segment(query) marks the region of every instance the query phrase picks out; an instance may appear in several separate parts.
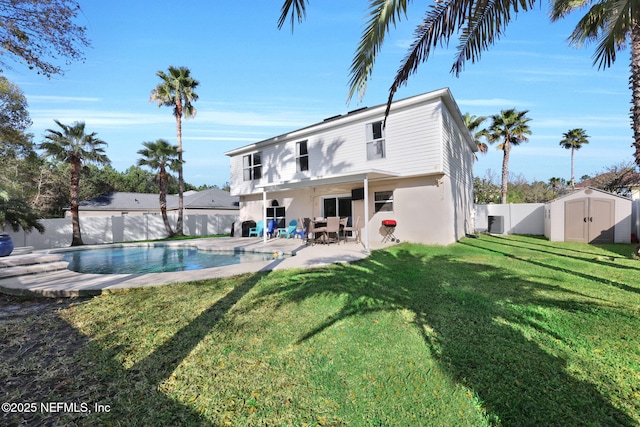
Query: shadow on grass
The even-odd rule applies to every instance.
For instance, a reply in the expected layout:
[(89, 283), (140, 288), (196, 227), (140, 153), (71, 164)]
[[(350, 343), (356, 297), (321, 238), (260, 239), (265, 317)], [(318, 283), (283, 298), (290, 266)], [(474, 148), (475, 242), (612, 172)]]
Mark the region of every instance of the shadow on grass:
[[(569, 247), (561, 247), (557, 244), (550, 243), (546, 244), (530, 241), (531, 238), (527, 236), (527, 240), (519, 235), (518, 241), (499, 236), (492, 235), (483, 238), (483, 242), (492, 241), (503, 246), (507, 246), (519, 249), (524, 249), (532, 250), (554, 256), (565, 257), (576, 260), (599, 264), (606, 267), (625, 269), (640, 271), (640, 264), (637, 266), (627, 266), (614, 263), (617, 258), (622, 259), (629, 259), (632, 253), (633, 249), (632, 245), (620, 244), (615, 244), (593, 245), (595, 251), (584, 251)], [(610, 261), (602, 261), (603, 250), (621, 255), (617, 257), (604, 257)], [(584, 254), (587, 256), (579, 256), (575, 254)]]
[(351, 266), (333, 266), (320, 272), (306, 271), (279, 287), (273, 287), (259, 295), (256, 303), (275, 294), (286, 301), (297, 302), (320, 295), (336, 295), (346, 299), (342, 309), (300, 337), (300, 342), (307, 340), (344, 319), (379, 311), (408, 310), (414, 314), (414, 325), (422, 336), (425, 344), (445, 371), (455, 380), (473, 390), (481, 400), (491, 421), (504, 425), (636, 425), (629, 415), (613, 406), (592, 384), (569, 375), (567, 361), (549, 354), (534, 341), (524, 336), (519, 327), (532, 327), (554, 338), (554, 333), (544, 329), (536, 319), (535, 306), (545, 306), (560, 310), (589, 312), (600, 304), (595, 301), (576, 302), (570, 293), (557, 287), (520, 279), (512, 271), (463, 260), (450, 256), (445, 248), (437, 255), (426, 258), (401, 246), (391, 251), (374, 251), (370, 257)]
[[(52, 347), (45, 353), (39, 351), (33, 354), (33, 366), (40, 367), (45, 363), (47, 373), (25, 370), (25, 360), (17, 353), (5, 348), (0, 352), (5, 362), (16, 366), (17, 371), (7, 373), (7, 378), (0, 377), (4, 384), (12, 384), (11, 395), (0, 387), (4, 396), (13, 396), (13, 401), (30, 402), (53, 402), (86, 403), (91, 412), (67, 410), (49, 413), (2, 414), (1, 420), (9, 425), (117, 425), (138, 426), (157, 425), (170, 426), (205, 426), (218, 425), (210, 418), (198, 413), (188, 406), (167, 396), (161, 389), (162, 384), (237, 302), (247, 294), (267, 273), (252, 274), (185, 325), (150, 354), (127, 370), (117, 358), (124, 343), (110, 348), (90, 341), (56, 312), (48, 313), (46, 324), (34, 328), (34, 335), (30, 340), (35, 348)], [(108, 408), (107, 412), (97, 413), (93, 411), (96, 403)], [(14, 359), (13, 363), (5, 358), (8, 351)]]
[[(471, 246), (520, 261), (541, 267), (548, 268), (575, 276), (582, 279), (591, 280), (606, 285), (615, 287), (628, 292), (640, 293), (640, 288), (631, 286), (624, 283), (620, 283), (610, 278), (605, 278), (596, 276), (572, 269), (549, 264), (513, 254), (508, 251), (504, 246), (522, 249), (522, 247), (512, 243), (506, 243), (504, 239), (492, 243), (496, 243), (497, 247), (489, 247), (486, 240), (479, 244), (468, 241), (460, 243)], [(640, 272), (640, 268), (617, 265), (613, 263), (606, 263), (596, 260), (588, 260), (583, 258), (564, 255), (549, 251), (543, 251), (538, 249), (526, 248), (537, 252), (543, 252), (558, 257), (562, 256), (574, 259), (583, 262), (596, 263), (605, 267), (627, 269)]]

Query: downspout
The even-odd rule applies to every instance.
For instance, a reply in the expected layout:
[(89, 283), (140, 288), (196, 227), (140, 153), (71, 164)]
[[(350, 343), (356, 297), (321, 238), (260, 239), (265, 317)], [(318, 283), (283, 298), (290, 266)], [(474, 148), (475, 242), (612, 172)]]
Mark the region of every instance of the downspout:
[(368, 253), (370, 251), (369, 240), (369, 198), (368, 177), (369, 176), (365, 175), (364, 182), (364, 198), (365, 196), (364, 203), (364, 235), (365, 249)]
[(263, 220), (263, 243), (267, 244), (267, 229), (268, 227), (266, 215), (267, 199), (267, 194), (266, 189), (267, 188), (263, 187), (263, 216), (262, 214)]

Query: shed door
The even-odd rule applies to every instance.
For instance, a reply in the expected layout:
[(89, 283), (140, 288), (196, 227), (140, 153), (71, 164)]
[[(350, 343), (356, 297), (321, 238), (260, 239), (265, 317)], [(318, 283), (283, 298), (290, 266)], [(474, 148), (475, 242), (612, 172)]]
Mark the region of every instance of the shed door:
[(590, 201), (589, 232), (590, 243), (614, 243), (614, 202), (613, 200), (603, 199), (592, 199)]
[(615, 201), (607, 199), (585, 198), (565, 202), (565, 242), (614, 243), (614, 228), (615, 222), (614, 214)]
[(588, 224), (587, 220), (588, 216), (588, 199), (580, 199), (568, 201), (565, 202), (565, 213), (564, 224), (565, 236), (564, 240), (567, 242), (588, 242)]

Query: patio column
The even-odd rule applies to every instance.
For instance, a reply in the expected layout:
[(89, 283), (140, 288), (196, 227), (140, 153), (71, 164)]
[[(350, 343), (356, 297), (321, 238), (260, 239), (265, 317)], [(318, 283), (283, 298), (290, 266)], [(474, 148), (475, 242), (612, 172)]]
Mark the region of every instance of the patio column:
[(263, 187), (263, 216), (262, 214), (263, 222), (263, 241), (266, 245), (267, 241), (267, 220), (266, 215), (267, 199), (267, 195), (266, 188)]
[(368, 180), (368, 175), (365, 175), (364, 180), (364, 239), (365, 249), (368, 253), (370, 251), (369, 240), (369, 198), (368, 193), (369, 195)]

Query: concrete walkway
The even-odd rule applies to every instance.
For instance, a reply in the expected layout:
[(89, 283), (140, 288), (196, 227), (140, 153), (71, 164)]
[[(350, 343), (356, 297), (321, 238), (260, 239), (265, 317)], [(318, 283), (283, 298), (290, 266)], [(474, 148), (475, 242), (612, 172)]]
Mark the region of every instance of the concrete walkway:
[[(162, 243), (172, 247), (195, 247), (202, 250), (243, 250), (249, 252), (281, 253), (292, 256), (279, 257), (274, 260), (237, 264), (228, 266), (179, 272), (139, 274), (87, 274), (74, 272), (66, 269), (66, 264), (60, 265), (60, 255), (70, 248), (38, 251), (28, 254), (11, 256), (0, 259), (0, 292), (15, 295), (34, 295), (50, 297), (67, 297), (90, 296), (120, 289), (162, 285), (206, 279), (225, 277), (246, 273), (294, 268), (308, 268), (343, 262), (352, 262), (369, 256), (362, 244), (353, 242), (325, 245), (306, 245), (298, 239), (272, 239), (264, 243), (261, 239), (237, 238), (210, 238), (168, 242)], [(105, 247), (100, 245), (72, 249)]]

